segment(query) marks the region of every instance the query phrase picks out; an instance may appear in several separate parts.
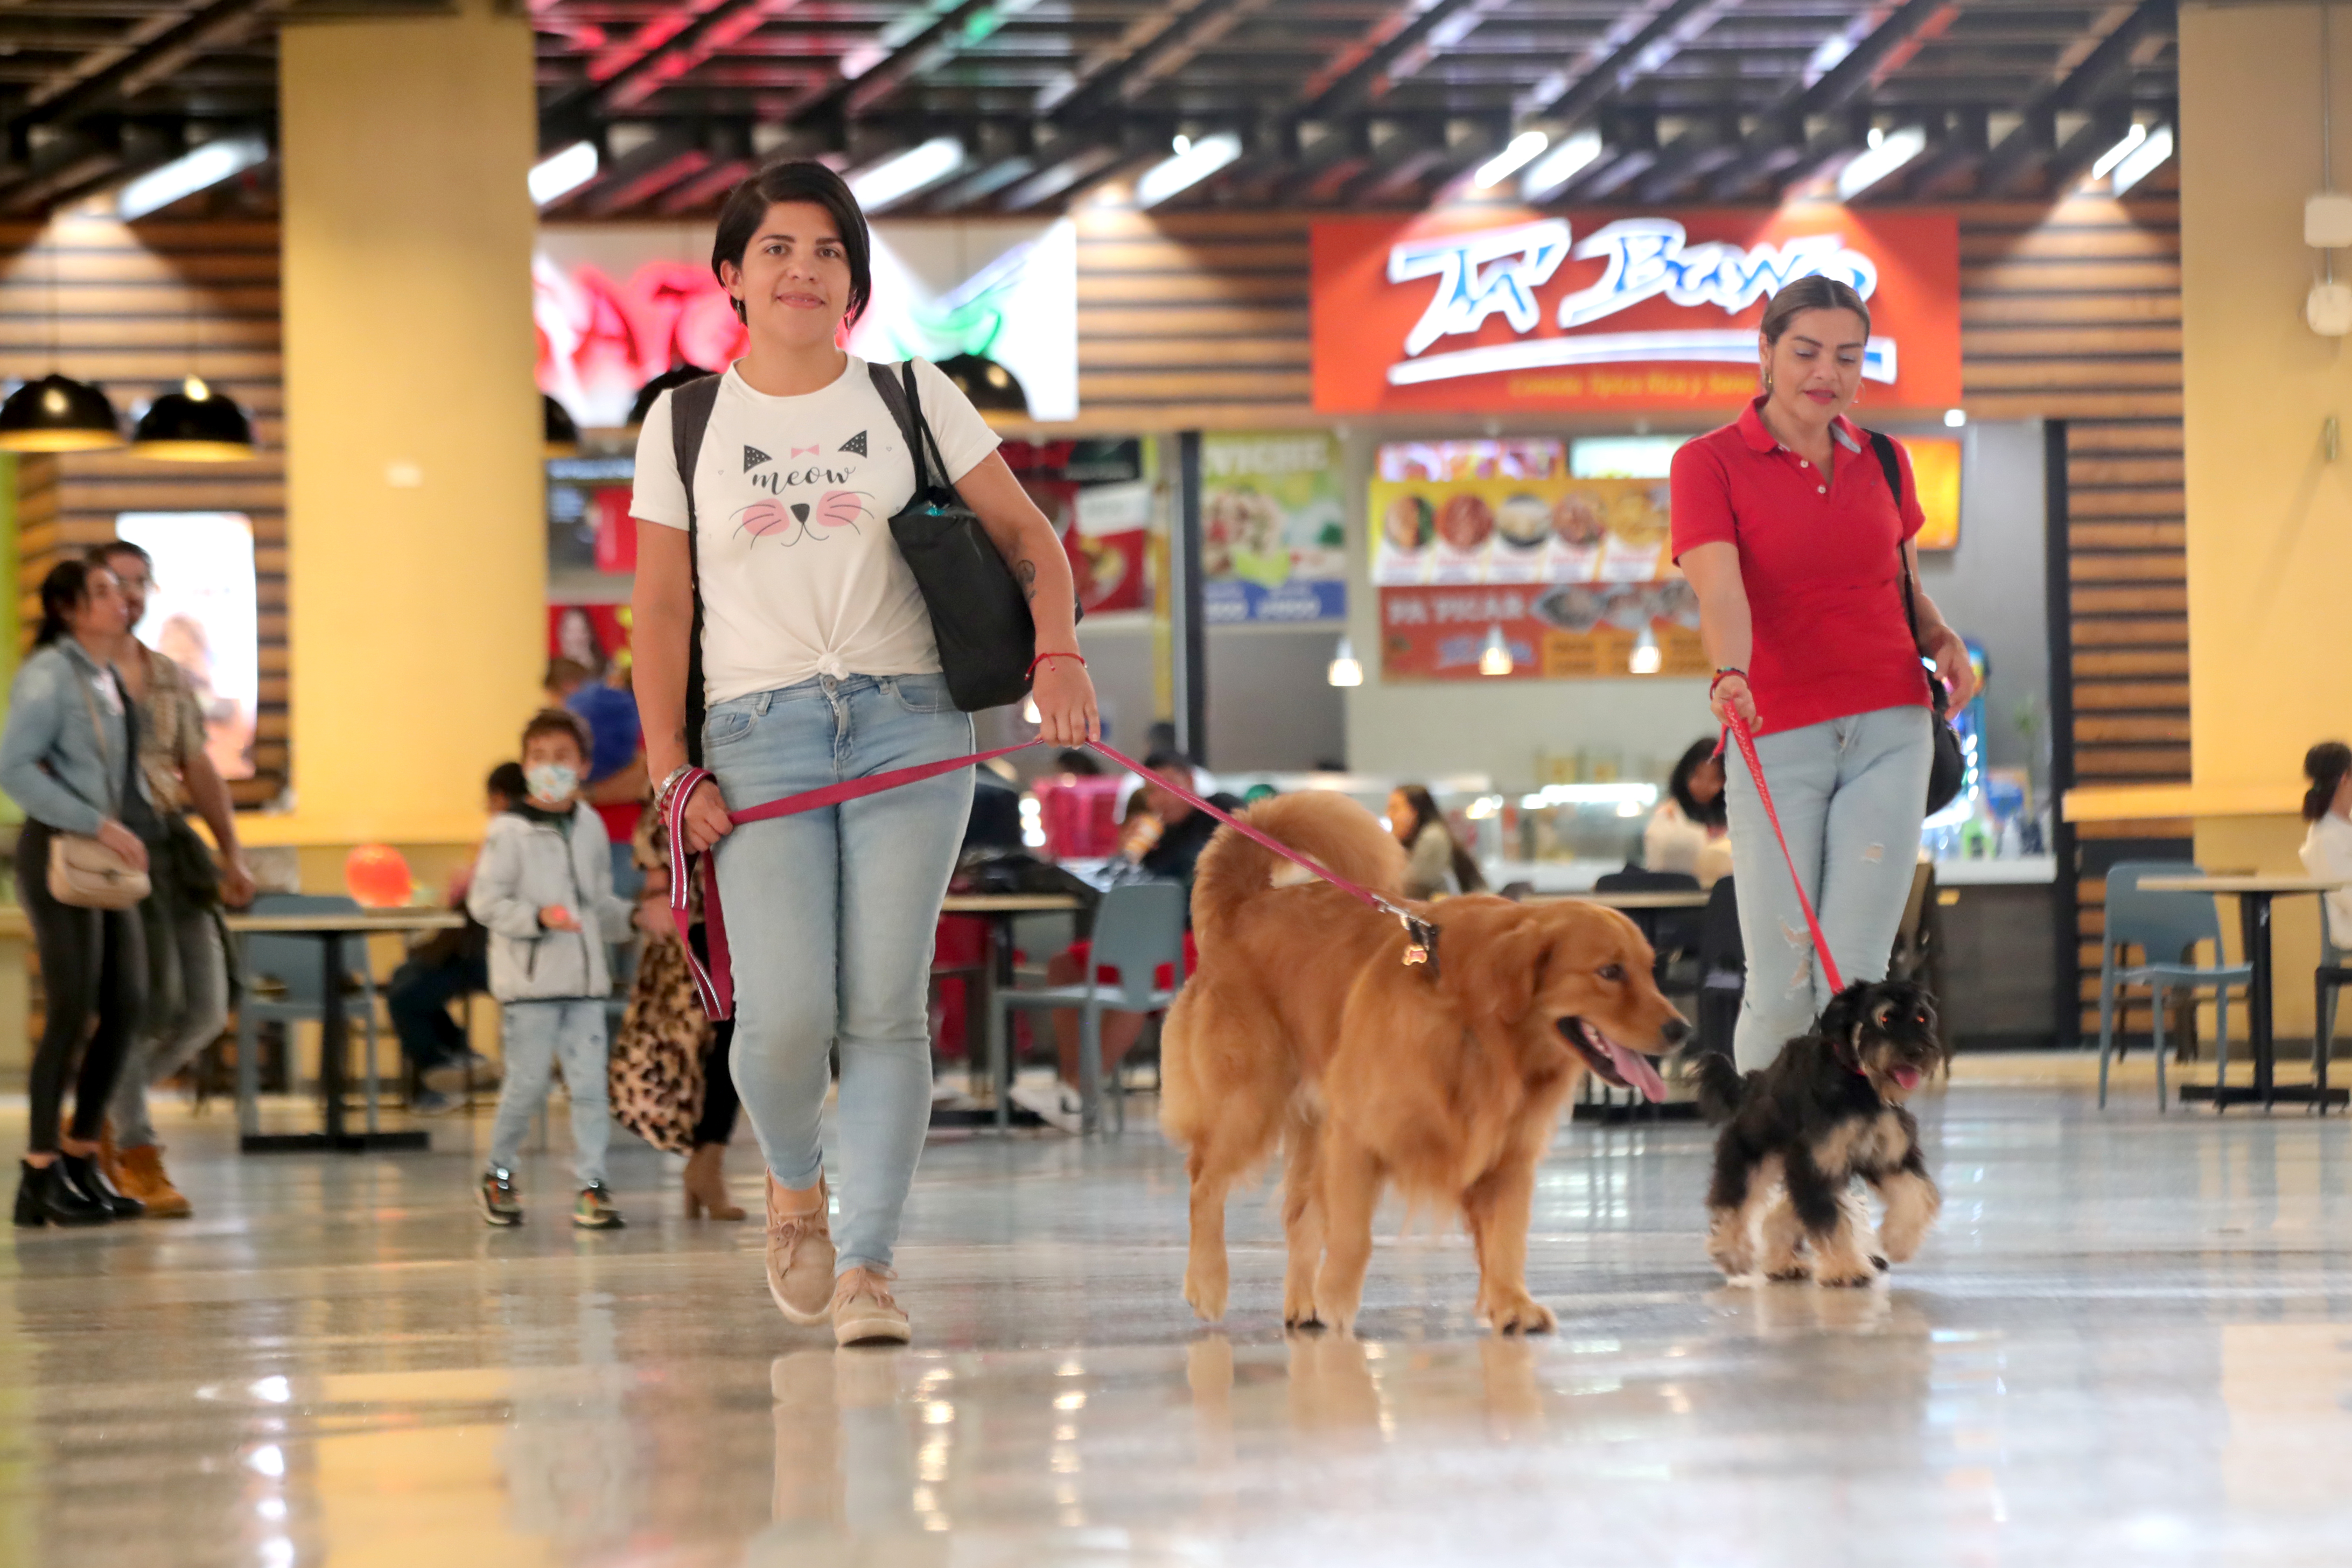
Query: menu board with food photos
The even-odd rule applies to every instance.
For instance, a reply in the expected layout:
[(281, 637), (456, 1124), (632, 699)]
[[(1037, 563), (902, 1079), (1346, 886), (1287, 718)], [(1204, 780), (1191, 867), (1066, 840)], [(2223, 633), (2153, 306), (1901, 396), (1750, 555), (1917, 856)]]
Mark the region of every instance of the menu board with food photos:
[(1203, 610), (1211, 623), (1328, 621), (1345, 618), (1347, 559), (1337, 442), (1325, 432), (1271, 432), (1259, 434), (1207, 434), (1202, 441), (1202, 505)]
[(1381, 597), (1383, 675), (1392, 679), (1479, 678), (1482, 657), (1499, 630), (1517, 678), (1623, 674), (1645, 629), (1659, 646), (1663, 673), (1704, 673), (1696, 596), (1669, 558), (1669, 488), (1664, 479), (1572, 479), (1563, 441), (1540, 438), (1397, 442), (1381, 446), (1369, 499), (1373, 529), (1372, 579)]

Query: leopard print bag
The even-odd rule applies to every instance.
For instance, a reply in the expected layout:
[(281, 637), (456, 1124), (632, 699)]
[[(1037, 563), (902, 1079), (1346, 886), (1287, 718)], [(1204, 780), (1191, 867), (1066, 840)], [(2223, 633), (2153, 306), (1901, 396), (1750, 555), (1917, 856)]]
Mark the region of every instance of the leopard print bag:
[(614, 1117), (659, 1151), (689, 1153), (704, 1096), (704, 1063), (713, 1028), (701, 1008), (682, 946), (674, 935), (646, 939), (629, 1002), (609, 1056), (608, 1090)]

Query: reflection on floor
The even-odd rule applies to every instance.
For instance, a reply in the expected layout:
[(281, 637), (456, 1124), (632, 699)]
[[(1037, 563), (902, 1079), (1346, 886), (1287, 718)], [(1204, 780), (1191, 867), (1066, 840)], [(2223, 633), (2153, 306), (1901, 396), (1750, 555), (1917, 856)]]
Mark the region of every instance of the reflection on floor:
[[(197, 1219), (83, 1234), (20, 1233), (0, 1247), (0, 1563), (717, 1568), (838, 1564), (2046, 1563), (2342, 1562), (2352, 1532), (2352, 1268), (2341, 1256), (2352, 1155), (2342, 1120), (2156, 1112), (2144, 1059), (2103, 1118), (2081, 1089), (1962, 1081), (1927, 1109), (1948, 1207), (1922, 1258), (1874, 1291), (1724, 1288), (1703, 1264), (1699, 1226), (1706, 1135), (1690, 1127), (1570, 1130), (1542, 1175), (1530, 1277), (1563, 1331), (1528, 1342), (1489, 1340), (1472, 1322), (1469, 1247), (1459, 1234), (1386, 1226), (1359, 1342), (1280, 1335), (1276, 1216), (1255, 1197), (1235, 1203), (1235, 1314), (1220, 1332), (1193, 1325), (1177, 1296), (1183, 1228), (1181, 1163), (1144, 1127), (1111, 1143), (1042, 1138), (935, 1143), (927, 1155), (901, 1264), (916, 1348), (842, 1355), (780, 1321), (761, 1288), (757, 1229), (678, 1220), (673, 1176), (640, 1148), (616, 1164), (628, 1230), (583, 1237), (565, 1225), (561, 1164), (534, 1158), (522, 1230), (490, 1232), (466, 1206), (478, 1124), (437, 1122), (434, 1155), (236, 1157), (220, 1114), (167, 1128)], [(751, 1158), (737, 1152), (737, 1187), (755, 1203)]]

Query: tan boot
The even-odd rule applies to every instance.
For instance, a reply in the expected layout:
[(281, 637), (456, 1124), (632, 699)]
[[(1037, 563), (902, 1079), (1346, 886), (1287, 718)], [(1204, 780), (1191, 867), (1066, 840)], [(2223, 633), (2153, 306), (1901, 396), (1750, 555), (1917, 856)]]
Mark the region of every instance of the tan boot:
[(812, 1194), (792, 1194), (769, 1173), (766, 1177), (766, 1273), (772, 1296), (789, 1322), (811, 1327), (827, 1321), (832, 1313), (835, 1250), (829, 1236), (828, 1192), (822, 1177)]
[(741, 1221), (746, 1211), (731, 1203), (723, 1171), (724, 1145), (708, 1144), (696, 1147), (691, 1152), (683, 1175), (685, 1211), (688, 1219), (698, 1219), (707, 1212), (710, 1218), (724, 1221)]
[(832, 1295), (832, 1315), (837, 1345), (908, 1343), (911, 1333), (907, 1314), (897, 1304), (887, 1287), (894, 1277), (890, 1271), (861, 1267), (849, 1269), (841, 1276)]
[(120, 1149), (116, 1155), (117, 1173), (113, 1179), (118, 1191), (144, 1204), (147, 1217), (163, 1218), (191, 1217), (193, 1211), (190, 1201), (174, 1187), (163, 1165), (160, 1146), (146, 1144)]

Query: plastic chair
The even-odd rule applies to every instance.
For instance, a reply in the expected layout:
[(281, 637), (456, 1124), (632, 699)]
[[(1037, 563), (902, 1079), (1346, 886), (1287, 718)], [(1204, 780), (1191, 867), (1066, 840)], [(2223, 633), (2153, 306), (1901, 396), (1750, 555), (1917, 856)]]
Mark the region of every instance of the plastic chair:
[[(2199, 874), (2200, 868), (2186, 862), (2136, 861), (2116, 863), (2107, 873), (2100, 987), (2101, 1013), (2099, 1106), (2106, 1103), (2110, 1052), (2115, 1050), (2116, 994), (2126, 985), (2149, 985), (2153, 1006), (2153, 1044), (2158, 1068), (2159, 1112), (2166, 1109), (2165, 1013), (2168, 991), (2214, 988), (2217, 1006), (2216, 1090), (2225, 1085), (2228, 1058), (2228, 987), (2252, 979), (2251, 964), (2201, 966), (2189, 960), (2196, 942), (2210, 940), (2221, 952), (2221, 921), (2212, 894), (2141, 891), (2139, 884), (2144, 878)], [(2142, 947), (2147, 961), (2136, 967), (2120, 964), (2119, 956), (2126, 946)]]
[[(241, 1132), (258, 1132), (257, 1028), (261, 1022), (320, 1022), (325, 1018), (319, 938), (247, 932), (238, 942), (242, 993), (237, 1007), (237, 1100)], [(365, 954), (365, 938), (346, 938), (357, 946), (362, 961), (345, 978), (358, 980), (359, 991), (338, 998), (341, 1006), (361, 1005), (365, 1044), (365, 1125), (371, 1134), (378, 1130), (377, 1020), (376, 988)], [(259, 916), (358, 912), (360, 905), (347, 896), (268, 894), (257, 898), (249, 912)], [(271, 994), (265, 996), (259, 982), (271, 982)]]
[[(1173, 882), (1140, 882), (1114, 886), (1105, 891), (1095, 916), (1089, 973), (1081, 984), (1035, 988), (1009, 988), (997, 993), (996, 1003), (1003, 1016), (992, 1037), (996, 1057), (990, 1068), (1001, 1105), (1011, 1088), (1009, 1052), (1003, 1043), (1010, 1038), (1012, 1010), (1077, 1009), (1082, 1013), (1079, 1058), (1082, 1128), (1087, 1134), (1098, 1130), (1101, 1093), (1100, 1017), (1105, 1011), (1160, 1015), (1172, 1004), (1183, 981), (1183, 936), (1190, 895), (1183, 885)], [(1163, 991), (1155, 984), (1160, 967), (1169, 967), (1178, 984)], [(1101, 979), (1104, 970), (1117, 971), (1115, 984)], [(1119, 1130), (1124, 1131), (1123, 1096), (1118, 1100)]]
[(2337, 945), (2325, 928), (2326, 916), (2323, 912), (2322, 963), (2315, 972), (2315, 1032), (2313, 1060), (2315, 1082), (2320, 1091), (2319, 1110), (2325, 1115), (2329, 1058), (2332, 1053), (2332, 1038), (2336, 990), (2352, 983), (2352, 968), (2344, 962), (2352, 952)]

